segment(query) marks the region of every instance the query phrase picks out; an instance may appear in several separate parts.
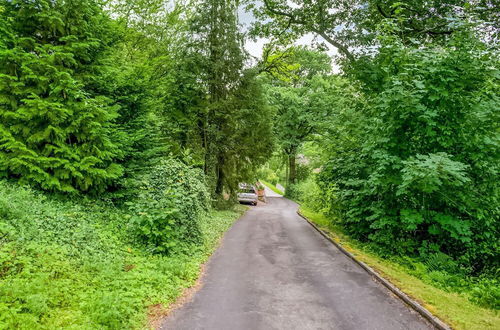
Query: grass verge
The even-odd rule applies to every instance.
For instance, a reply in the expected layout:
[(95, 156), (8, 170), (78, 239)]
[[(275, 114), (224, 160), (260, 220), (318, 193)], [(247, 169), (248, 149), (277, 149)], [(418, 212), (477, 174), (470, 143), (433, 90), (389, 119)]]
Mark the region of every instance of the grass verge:
[(335, 225), (332, 221), (322, 214), (314, 212), (305, 207), (301, 207), (300, 212), (311, 221), (327, 233), (334, 240), (339, 243), (359, 260), (367, 264), (375, 270), (442, 320), (451, 325), (454, 329), (475, 330), (491, 330), (500, 328), (500, 316), (498, 312), (491, 309), (483, 308), (471, 302), (467, 296), (458, 293), (450, 292), (435, 287), (408, 273), (408, 270), (403, 266), (395, 262), (384, 259), (367, 250), (363, 244), (354, 240), (343, 234), (341, 228)]
[(59, 200), (31, 190), (0, 181), (0, 329), (137, 329), (146, 327), (148, 307), (155, 305), (167, 306), (175, 302), (185, 289), (193, 285), (200, 274), (200, 267), (208, 258), (225, 232), (246, 208), (238, 206), (231, 211), (210, 211), (201, 220), (200, 225), (203, 236), (203, 243), (194, 247), (188, 252), (172, 256), (155, 255), (134, 242), (128, 233), (128, 214), (110, 203), (89, 200), (85, 201)]
[(280, 190), (274, 185), (270, 183), (263, 180), (258, 180), (269, 188), (276, 193), (281, 194), (279, 195), (284, 195), (284, 192)]

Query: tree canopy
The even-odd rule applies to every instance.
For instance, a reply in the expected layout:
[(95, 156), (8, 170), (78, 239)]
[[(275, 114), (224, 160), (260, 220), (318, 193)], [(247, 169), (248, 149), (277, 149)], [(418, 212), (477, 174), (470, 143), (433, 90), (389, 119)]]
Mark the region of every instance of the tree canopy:
[[(72, 0), (0, 0), (0, 323), (8, 328), (132, 328), (145, 319), (147, 303), (170, 302), (186, 287), (192, 285), (202, 263), (244, 208), (235, 207), (241, 183), (275, 185), (319, 219), (322, 227), (331, 229), (380, 260), (437, 288), (454, 293), (492, 314), (499, 308), (500, 226), (500, 144), (499, 3), (495, 0)], [(264, 44), (261, 58), (252, 58), (247, 51), (250, 39)], [(245, 10), (253, 15), (250, 29), (246, 31), (238, 15)]]

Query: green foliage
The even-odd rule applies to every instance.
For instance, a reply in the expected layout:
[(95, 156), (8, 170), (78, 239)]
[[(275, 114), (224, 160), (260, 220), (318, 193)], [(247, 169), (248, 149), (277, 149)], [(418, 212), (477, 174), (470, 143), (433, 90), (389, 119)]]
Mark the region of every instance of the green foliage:
[(316, 212), (320, 212), (325, 211), (324, 193), (316, 182), (315, 174), (307, 178), (307, 179), (289, 187), (287, 187), (286, 192), (286, 196), (296, 201), (305, 206), (309, 209)]
[(236, 15), (237, 2), (232, 0), (222, 1), (204, 0), (188, 2), (178, 2), (167, 11), (161, 1), (154, 0), (138, 6), (126, 1), (115, 2), (116, 9), (134, 30), (135, 34), (129, 35), (126, 48), (148, 83), (144, 86), (144, 104), (149, 110), (158, 129), (159, 140), (167, 146), (169, 154), (191, 166), (203, 168), (213, 200), (221, 199), (223, 193), (233, 193), (239, 182), (254, 180), (256, 168), (263, 163), (266, 155), (272, 147), (270, 129), (270, 110), (264, 97), (260, 81), (254, 69), (243, 69), (247, 56), (242, 47), (243, 34), (238, 30)]
[(235, 192), (239, 182), (252, 182), (256, 180), (257, 169), (267, 160), (273, 149), (272, 138), (272, 112), (265, 98), (262, 83), (253, 69), (244, 73), (239, 87), (228, 101), (226, 106), (233, 111), (226, 119), (226, 123), (222, 127), (220, 138), (225, 139), (218, 144), (222, 147), (223, 164), (220, 164), (223, 172), (224, 184), (228, 192)]
[(181, 294), (182, 289), (192, 285), (198, 276), (200, 264), (204, 262), (216, 246), (220, 237), (240, 214), (242, 210), (204, 213), (199, 219), (200, 244), (193, 246), (188, 255), (179, 253), (173, 256), (152, 255), (148, 250), (134, 244), (134, 238), (128, 235), (127, 210), (122, 210), (108, 203), (93, 200), (81, 201), (59, 200), (0, 180), (0, 323), (2, 328), (45, 329), (64, 328), (87, 329), (109, 329), (140, 328), (145, 326), (146, 306), (158, 304), (170, 304)]
[(231, 104), (231, 98), (238, 87), (243, 69), (243, 63), (245, 56), (241, 46), (242, 35), (238, 29), (236, 14), (237, 2), (233, 0), (218, 1), (214, 0), (203, 0), (198, 3), (200, 10), (199, 14), (194, 17), (192, 24), (192, 32), (200, 36), (196, 49), (204, 55), (201, 65), (201, 78), (206, 87), (206, 102), (200, 124), (203, 128), (201, 134), (204, 150), (204, 170), (210, 181), (210, 190), (214, 199), (221, 198), (225, 188), (236, 188), (235, 184), (227, 185), (227, 176), (236, 173), (227, 171), (226, 162), (231, 160), (226, 152), (230, 152), (230, 148), (225, 148), (227, 142), (233, 142), (231, 133), (236, 133), (230, 122), (237, 108)]
[(339, 111), (338, 120), (333, 120), (327, 149), (330, 157), (319, 177), (319, 184), (327, 193), (331, 208), (330, 212), (342, 219), (349, 233), (359, 239), (375, 242), (389, 254), (427, 255), (441, 251), (453, 257), (473, 273), (487, 268), (494, 269), (498, 266), (498, 219), (499, 215), (498, 156), (499, 139), (498, 132), (498, 76), (496, 55), (470, 33), (455, 34), (446, 47), (436, 46), (417, 47), (403, 43), (393, 35), (381, 37), (382, 46), (377, 56), (363, 60), (363, 64), (350, 71), (360, 77), (362, 85), (359, 90), (368, 100), (361, 99), (349, 108)]
[(293, 200), (300, 201), (302, 197), (302, 191), (300, 185), (301, 184), (289, 184), (286, 186), (285, 197), (286, 197)]
[(398, 24), (399, 29), (391, 32), (406, 42), (432, 43), (445, 42), (459, 30), (458, 26), (464, 22), (474, 22), (489, 41), (498, 42), (498, 17), (495, 10), (497, 3), (493, 0), (464, 1), (450, 0), (408, 0), (404, 1), (392, 0), (383, 1), (377, 0), (352, 0), (348, 2), (341, 0), (324, 0), (320, 1), (300, 0), (263, 0), (261, 5), (251, 2), (246, 6), (259, 19), (253, 25), (251, 35), (269, 38), (275, 43), (287, 45), (308, 34), (313, 34), (321, 38), (322, 42), (316, 42), (317, 48), (322, 49), (333, 47), (345, 61), (346, 66), (354, 64), (358, 58), (360, 49), (365, 50), (378, 45), (377, 36), (378, 26), (388, 19)]
[(304, 179), (307, 171), (298, 172), (296, 157), (301, 146), (315, 134), (320, 134), (322, 123), (330, 116), (335, 105), (335, 101), (329, 96), (336, 85), (336, 78), (326, 76), (331, 70), (331, 61), (324, 53), (310, 50), (301, 47), (297, 47), (278, 54), (280, 61), (293, 67), (288, 71), (281, 72), (281, 74), (292, 78), (283, 80), (282, 76), (277, 75), (275, 71), (283, 70), (282, 64), (276, 69), (277, 63), (271, 63), (268, 71), (270, 88), (268, 88), (267, 97), (271, 105), (275, 108), (274, 123), (274, 133), (277, 144), (287, 159), (287, 184), (295, 184), (297, 179)]
[(145, 244), (152, 253), (168, 254), (174, 251), (179, 252), (187, 252), (192, 244), (200, 243), (201, 235), (199, 224), (205, 212), (209, 209), (210, 201), (204, 175), (200, 170), (191, 168), (176, 160), (168, 159), (153, 167), (144, 180), (143, 191), (136, 200), (128, 203), (132, 214), (130, 221), (130, 227), (140, 241)]
[(311, 173), (311, 168), (309, 165), (298, 163), (296, 166), (296, 178), (298, 182), (304, 181), (308, 179), (310, 177)]
[(455, 292), (467, 295), (468, 299), (479, 306), (496, 310), (500, 309), (500, 295), (498, 278), (485, 276), (477, 277), (473, 277), (467, 276), (467, 270), (463, 269), (455, 260), (443, 253), (438, 252), (421, 258), (421, 261), (407, 257), (397, 260), (407, 267), (409, 273), (430, 284), (441, 289), (451, 292)]
[(118, 141), (123, 139), (115, 124), (120, 108), (109, 95), (100, 91), (101, 78), (110, 64), (106, 60), (111, 49), (118, 39), (117, 26), (104, 13), (96, 1), (27, 1), (17, 0), (4, 2), (4, 9), (1, 14), (3, 36), (0, 42), (0, 175), (19, 178), (21, 182), (33, 183), (45, 189), (69, 192), (95, 190), (102, 190), (123, 173), (122, 167), (115, 162), (124, 156)]
[(500, 284), (498, 279), (485, 277), (479, 280), (472, 286), (471, 293), (471, 300), (481, 306), (488, 307), (496, 310), (500, 310)]
[(279, 179), (275, 172), (270, 168), (266, 166), (261, 168), (260, 168), (257, 173), (257, 177), (270, 183), (270, 184), (275, 186), (279, 181)]
[[(0, 176), (12, 178), (52, 191), (75, 192), (113, 192), (110, 196), (124, 200), (138, 193), (136, 178), (145, 174), (156, 160), (167, 154), (204, 169), (211, 193), (221, 196), (223, 191), (232, 192), (239, 182), (255, 178), (255, 171), (262, 163), (271, 146), (270, 129), (270, 114), (255, 70), (242, 68), (246, 55), (242, 48), (242, 34), (237, 30), (235, 1), (198, 1), (187, 4), (181, 1), (169, 7), (159, 0), (145, 2), (115, 1), (106, 4), (97, 0), (73, 1), (16, 1), (2, 1), (0, 55)], [(189, 8), (192, 3), (214, 15), (199, 14)]]

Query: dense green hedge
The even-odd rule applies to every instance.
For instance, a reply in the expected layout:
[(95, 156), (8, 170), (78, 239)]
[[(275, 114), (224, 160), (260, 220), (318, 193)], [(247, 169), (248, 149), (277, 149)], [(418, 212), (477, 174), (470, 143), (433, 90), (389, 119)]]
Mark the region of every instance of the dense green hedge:
[(466, 32), (456, 34), (446, 47), (406, 45), (393, 36), (383, 38), (379, 54), (373, 59), (367, 59), (357, 71), (360, 85), (360, 95), (350, 108), (339, 112), (335, 136), (328, 147), (329, 160), (324, 166), (319, 178), (320, 185), (325, 192), (330, 211), (341, 220), (350, 234), (361, 240), (374, 242), (389, 254), (412, 255), (432, 255), (442, 252), (457, 260), (473, 274), (488, 269), (494, 272), (499, 266), (500, 255), (499, 234), (500, 201), (499, 168), (499, 138), (498, 129), (500, 100), (499, 93), (498, 59), (493, 51)]
[(124, 156), (120, 141), (124, 141), (123, 132), (114, 125), (119, 114), (119, 107), (110, 95), (102, 92), (102, 85), (113, 82), (103, 77), (110, 68), (109, 52), (118, 39), (117, 26), (103, 11), (96, 0), (71, 1), (71, 5), (58, 1), (21, 1), (3, 2), (0, 14), (0, 177), (14, 177), (25, 183), (35, 184), (45, 189), (71, 192), (75, 191), (102, 190), (123, 174), (123, 168), (116, 161)]

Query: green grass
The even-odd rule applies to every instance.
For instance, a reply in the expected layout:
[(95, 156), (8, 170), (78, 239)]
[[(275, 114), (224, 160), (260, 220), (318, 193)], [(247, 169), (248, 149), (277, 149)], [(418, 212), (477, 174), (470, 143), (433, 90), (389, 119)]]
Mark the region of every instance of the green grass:
[(276, 193), (280, 194), (281, 195), (285, 195), (283, 194), (285, 193), (280, 190), (274, 185), (270, 183), (263, 180), (258, 180), (269, 188)]
[(407, 294), (420, 303), (430, 311), (444, 321), (456, 329), (479, 330), (500, 329), (500, 317), (498, 311), (481, 307), (471, 302), (467, 293), (461, 293), (451, 292), (436, 287), (411, 274), (408, 268), (394, 261), (384, 259), (377, 255), (369, 251), (365, 245), (350, 238), (342, 232), (342, 229), (322, 214), (314, 212), (304, 207), (300, 207), (300, 212), (326, 232), (328, 233), (331, 238), (338, 242), (358, 259), (374, 269), (385, 278), (389, 280)]
[(166, 306), (176, 301), (185, 288), (192, 286), (200, 274), (200, 265), (205, 262), (216, 247), (221, 236), (244, 211), (242, 206), (230, 211), (211, 211), (202, 219), (200, 224), (204, 239), (202, 244), (192, 249), (189, 253), (170, 256), (153, 255), (132, 240), (128, 228), (128, 214), (109, 203), (89, 200), (85, 201), (57, 200), (36, 192), (0, 181), (0, 329), (135, 329), (147, 327), (148, 306), (160, 304)]

